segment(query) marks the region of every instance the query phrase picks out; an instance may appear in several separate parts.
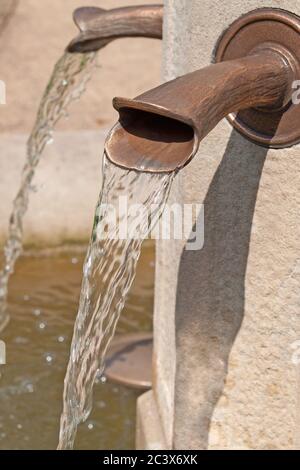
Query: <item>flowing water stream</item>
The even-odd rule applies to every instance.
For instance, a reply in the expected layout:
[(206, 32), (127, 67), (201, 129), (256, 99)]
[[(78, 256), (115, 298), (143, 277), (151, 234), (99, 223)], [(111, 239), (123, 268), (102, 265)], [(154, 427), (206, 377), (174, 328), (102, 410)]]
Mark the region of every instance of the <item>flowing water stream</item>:
[(90, 77), (92, 69), (95, 63), (96, 53), (84, 54), (71, 54), (65, 53), (56, 65), (41, 102), (38, 112), (36, 122), (27, 144), (27, 156), (25, 165), (22, 172), (20, 188), (14, 201), (12, 213), (9, 221), (8, 238), (4, 250), (4, 266), (0, 276), (0, 331), (4, 328), (9, 319), (6, 303), (9, 279), (14, 270), (15, 264), (22, 251), (23, 225), (23, 219), (28, 207), (29, 199), (36, 167), (40, 160), (45, 145), (51, 142), (54, 128), (59, 119), (67, 115), (66, 111), (71, 102), (79, 98), (85, 90), (86, 84)]
[[(59, 449), (73, 449), (78, 425), (87, 419), (92, 409), (93, 384), (103, 375), (105, 355), (115, 330), (128, 293), (133, 281), (143, 241), (158, 221), (168, 196), (173, 175), (140, 173), (119, 168), (112, 164), (104, 157), (103, 186), (97, 206), (91, 240), (84, 266), (79, 308), (74, 328), (70, 357), (64, 384), (63, 410), (61, 418)], [(57, 63), (41, 102), (35, 125), (27, 144), (27, 158), (22, 174), (20, 188), (13, 204), (13, 209), (9, 223), (9, 234), (4, 251), (4, 267), (0, 275), (0, 332), (7, 323), (9, 318), (6, 306), (8, 283), (16, 262), (22, 251), (23, 219), (28, 207), (33, 178), (45, 145), (52, 141), (52, 136), (55, 124), (64, 116), (70, 103), (81, 96), (90, 77), (92, 69), (96, 62), (96, 53), (88, 54), (65, 54)], [(120, 208), (120, 200), (127, 206)]]
[(103, 184), (96, 210), (91, 240), (84, 266), (82, 286), (78, 313), (76, 318), (69, 362), (64, 384), (63, 412), (61, 418), (60, 438), (58, 449), (73, 449), (77, 426), (88, 418), (92, 408), (92, 396), (94, 381), (103, 374), (105, 354), (115, 331), (118, 320), (135, 275), (136, 266), (141, 250), (142, 243), (157, 222), (162, 212), (169, 193), (173, 177), (167, 174), (151, 174), (125, 170), (115, 166), (104, 157)]

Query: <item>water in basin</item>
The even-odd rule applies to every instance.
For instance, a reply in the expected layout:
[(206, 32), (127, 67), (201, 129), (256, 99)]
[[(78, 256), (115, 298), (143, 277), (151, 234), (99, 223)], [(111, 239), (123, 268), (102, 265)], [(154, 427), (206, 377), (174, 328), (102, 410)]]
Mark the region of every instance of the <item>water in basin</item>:
[[(11, 321), (0, 337), (6, 342), (7, 352), (7, 365), (0, 367), (0, 449), (55, 449), (57, 445), (59, 422), (62, 404), (63, 380), (68, 360), (74, 323), (77, 310), (82, 276), (82, 267), (86, 248), (62, 252), (38, 254), (34, 252), (20, 258), (10, 286), (8, 305)], [(75, 449), (134, 449), (136, 399), (139, 393), (130, 389), (101, 381), (94, 386), (94, 404), (92, 413), (86, 422), (79, 426)], [(117, 334), (139, 331), (150, 331), (152, 324), (153, 296), (154, 246), (149, 242), (145, 243), (139, 263), (137, 275), (127, 301), (117, 329)]]

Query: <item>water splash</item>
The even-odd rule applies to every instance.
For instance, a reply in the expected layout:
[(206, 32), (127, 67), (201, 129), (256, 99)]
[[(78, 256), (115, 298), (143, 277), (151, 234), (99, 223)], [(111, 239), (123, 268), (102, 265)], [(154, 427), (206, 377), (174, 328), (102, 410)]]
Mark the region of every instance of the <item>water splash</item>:
[(86, 84), (90, 77), (92, 69), (96, 61), (96, 54), (71, 54), (65, 53), (55, 66), (54, 70), (41, 101), (34, 127), (27, 143), (27, 156), (25, 165), (22, 172), (20, 188), (14, 201), (12, 213), (9, 221), (8, 238), (4, 248), (4, 267), (0, 274), (0, 332), (9, 321), (6, 303), (8, 290), (8, 283), (16, 262), (22, 251), (23, 227), (23, 220), (28, 207), (30, 194), (32, 190), (32, 183), (36, 169), (45, 146), (53, 140), (53, 131), (56, 124), (61, 118), (67, 115), (66, 111), (71, 102), (80, 98), (85, 90)]
[[(113, 335), (128, 292), (133, 281), (142, 243), (157, 222), (162, 212), (169, 193), (173, 177), (166, 174), (150, 174), (124, 170), (115, 166), (104, 159), (104, 179), (102, 189), (97, 206), (91, 240), (84, 266), (79, 309), (75, 324), (69, 362), (64, 384), (63, 412), (61, 418), (60, 436), (58, 449), (73, 449), (78, 425), (88, 419), (92, 406), (92, 392), (95, 379), (103, 373), (105, 355)], [(111, 223), (111, 212), (117, 213), (120, 200), (125, 197), (131, 209), (136, 207), (139, 213), (132, 211), (119, 214), (116, 224)], [(119, 227), (126, 223), (129, 236), (124, 239), (120, 238)], [(138, 208), (144, 207), (142, 213)]]

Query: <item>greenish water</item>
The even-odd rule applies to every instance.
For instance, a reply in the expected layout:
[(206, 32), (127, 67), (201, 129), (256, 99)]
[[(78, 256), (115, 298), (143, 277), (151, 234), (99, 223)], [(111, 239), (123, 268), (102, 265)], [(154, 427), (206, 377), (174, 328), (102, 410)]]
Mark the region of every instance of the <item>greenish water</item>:
[[(36, 254), (23, 256), (19, 261), (11, 282), (8, 305), (11, 321), (5, 331), (0, 334), (1, 339), (6, 342), (7, 352), (7, 364), (0, 367), (0, 449), (55, 449), (57, 444), (62, 403), (63, 383), (68, 360), (75, 318), (77, 312), (85, 250), (40, 256)], [(95, 385), (93, 410), (87, 421), (79, 426), (75, 449), (134, 449), (135, 415), (137, 392), (105, 381)], [(154, 251), (153, 244), (148, 242), (144, 245), (138, 266), (136, 278), (118, 326), (117, 334), (139, 331), (147, 331), (151, 330), (153, 305)]]

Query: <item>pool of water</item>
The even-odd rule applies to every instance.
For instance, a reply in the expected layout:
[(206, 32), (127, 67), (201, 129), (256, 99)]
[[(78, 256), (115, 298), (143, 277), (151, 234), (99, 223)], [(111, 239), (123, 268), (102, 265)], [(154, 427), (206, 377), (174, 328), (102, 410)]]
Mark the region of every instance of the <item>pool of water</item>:
[[(7, 350), (7, 364), (0, 367), (0, 449), (55, 449), (58, 442), (59, 422), (62, 405), (63, 382), (69, 354), (75, 316), (77, 312), (84, 257), (84, 250), (80, 248), (39, 253), (26, 253), (19, 261), (10, 284), (9, 299), (10, 324), (0, 335), (0, 339), (5, 341)], [(94, 391), (94, 404), (93, 411), (86, 423), (79, 426), (75, 449), (134, 449), (136, 400), (139, 392), (109, 382), (105, 380), (96, 384)], [(144, 246), (138, 267), (136, 279), (118, 325), (117, 334), (141, 331), (150, 331), (152, 326), (154, 271), (154, 245), (148, 241)]]

